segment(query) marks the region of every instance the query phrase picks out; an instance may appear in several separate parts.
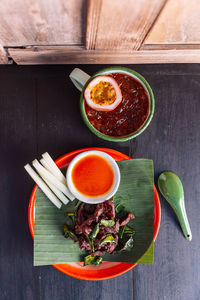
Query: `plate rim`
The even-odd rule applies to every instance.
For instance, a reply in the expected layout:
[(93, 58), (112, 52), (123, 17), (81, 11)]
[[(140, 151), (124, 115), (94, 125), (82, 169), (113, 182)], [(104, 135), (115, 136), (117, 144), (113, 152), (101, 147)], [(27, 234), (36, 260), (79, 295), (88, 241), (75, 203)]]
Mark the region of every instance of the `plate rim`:
[[(90, 280), (94, 281), (99, 280), (103, 280), (115, 277), (121, 275), (135, 267), (138, 263), (119, 263), (117, 264), (118, 268), (115, 273), (114, 271), (112, 274), (102, 275), (100, 276), (96, 274), (100, 271), (95, 270), (93, 276), (78, 274), (74, 272), (75, 267), (70, 265), (73, 263), (61, 264), (57, 264), (51, 265), (55, 268), (65, 274), (75, 278), (86, 280)], [(87, 148), (83, 148), (76, 150), (70, 152), (62, 156), (55, 160), (55, 163), (60, 167), (62, 166), (62, 162), (69, 157), (74, 156), (84, 151), (93, 150), (97, 150), (105, 152), (110, 155), (119, 157), (123, 160), (128, 159), (133, 159), (125, 154), (113, 149), (108, 148), (94, 147), (89, 147)], [(156, 240), (160, 226), (161, 216), (161, 210), (160, 201), (157, 189), (154, 184), (154, 242)], [(28, 219), (29, 229), (33, 239), (34, 239), (34, 209), (35, 203), (36, 189), (37, 185), (35, 185), (32, 191), (29, 202), (28, 211)], [(62, 265), (68, 265), (68, 271)], [(101, 270), (104, 274), (105, 274), (105, 270)]]

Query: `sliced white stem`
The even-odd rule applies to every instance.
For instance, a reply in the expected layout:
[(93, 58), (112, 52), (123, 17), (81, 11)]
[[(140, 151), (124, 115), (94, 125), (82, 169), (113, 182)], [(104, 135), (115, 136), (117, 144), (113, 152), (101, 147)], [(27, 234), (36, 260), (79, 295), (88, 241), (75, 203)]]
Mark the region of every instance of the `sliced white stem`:
[(60, 200), (66, 205), (69, 201), (69, 200), (59, 189), (46, 179), (43, 178), (46, 183), (49, 187), (54, 193), (58, 198)]
[(47, 170), (39, 163), (37, 159), (35, 159), (32, 163), (32, 164), (43, 179), (46, 179), (55, 186), (62, 192), (70, 199), (73, 200), (74, 198), (74, 197), (69, 191), (67, 187), (62, 183), (51, 173)]
[(45, 168), (60, 181), (67, 187), (69, 194), (69, 196), (70, 200), (74, 200), (75, 198), (73, 194), (72, 195), (68, 188), (65, 176), (63, 174), (49, 154), (47, 152), (43, 154), (42, 155), (43, 158), (40, 161)]
[[(64, 204), (67, 204), (69, 201), (60, 190), (57, 189), (52, 183), (47, 180), (45, 180), (46, 182), (49, 186), (54, 192), (58, 197)], [(43, 166), (45, 168), (60, 181), (60, 180), (59, 176), (56, 176), (56, 174), (54, 174), (52, 169), (49, 164), (48, 164), (44, 158), (43, 157), (40, 161), (40, 162)], [(58, 195), (60, 192), (60, 196)], [(53, 190), (56, 189), (55, 191)]]
[(43, 158), (39, 160), (41, 161), (40, 162), (43, 166), (45, 168), (50, 172), (56, 177), (57, 177), (58, 181), (59, 179), (63, 184), (65, 183), (61, 181), (59, 176), (56, 176), (55, 172), (54, 174), (52, 168), (50, 166), (44, 158)]
[(62, 204), (59, 200), (53, 193), (40, 177), (38, 175), (31, 167), (29, 164), (28, 164), (24, 166), (25, 170), (27, 171), (30, 176), (40, 188), (48, 198), (56, 207), (60, 209), (62, 205)]
[(43, 159), (45, 160), (48, 165), (48, 170), (55, 176), (64, 184), (66, 184), (66, 179), (62, 172), (60, 170), (55, 163), (49, 154), (47, 152), (43, 154), (42, 155)]

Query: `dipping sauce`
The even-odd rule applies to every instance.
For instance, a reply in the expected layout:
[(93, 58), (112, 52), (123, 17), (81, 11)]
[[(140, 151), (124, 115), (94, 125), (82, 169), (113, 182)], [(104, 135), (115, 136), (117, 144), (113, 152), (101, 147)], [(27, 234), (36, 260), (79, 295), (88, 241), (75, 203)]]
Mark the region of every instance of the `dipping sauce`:
[(92, 197), (96, 196), (100, 196), (107, 193), (111, 189), (114, 182), (114, 173), (112, 168), (108, 161), (102, 157), (97, 155), (88, 155), (78, 161), (75, 165), (72, 170), (72, 180), (74, 185), (79, 192), (80, 193), (86, 196), (90, 196)]
[(85, 111), (88, 119), (92, 126), (96, 128), (99, 131), (106, 135), (115, 137), (126, 136), (135, 132), (143, 126), (149, 115), (150, 109), (150, 103), (148, 95), (145, 89), (141, 83), (132, 77), (126, 74), (120, 73), (112, 73), (108, 75), (114, 78), (117, 82), (121, 90), (122, 96), (122, 101), (114, 110), (110, 111), (98, 111), (93, 109), (87, 105), (85, 100)]

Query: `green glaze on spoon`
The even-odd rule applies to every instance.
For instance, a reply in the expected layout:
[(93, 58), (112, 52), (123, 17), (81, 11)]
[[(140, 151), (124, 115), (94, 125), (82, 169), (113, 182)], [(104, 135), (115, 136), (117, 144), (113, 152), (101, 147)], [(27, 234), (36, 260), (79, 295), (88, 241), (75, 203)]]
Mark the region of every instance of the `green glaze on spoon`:
[(184, 198), (184, 192), (182, 183), (179, 177), (174, 173), (170, 171), (166, 171), (162, 173), (161, 173), (158, 179), (158, 186), (161, 193), (165, 199), (166, 199), (173, 209), (179, 221), (183, 232), (185, 237), (188, 241), (192, 241), (192, 235), (191, 231), (186, 212)]

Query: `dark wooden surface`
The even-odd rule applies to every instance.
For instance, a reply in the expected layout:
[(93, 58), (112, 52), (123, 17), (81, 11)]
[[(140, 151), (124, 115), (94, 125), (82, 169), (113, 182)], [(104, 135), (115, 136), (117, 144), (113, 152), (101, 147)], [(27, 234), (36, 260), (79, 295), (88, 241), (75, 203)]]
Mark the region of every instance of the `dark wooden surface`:
[[(142, 65), (128, 66), (139, 72), (146, 77), (153, 89), (156, 101), (156, 110), (152, 122), (146, 131), (134, 140), (124, 143), (112, 143), (101, 140), (95, 136), (87, 129), (82, 120), (79, 111), (79, 93), (67, 77), (74, 66), (40, 66), (34, 67), (4, 66), (0, 67), (0, 245), (0, 300), (55, 300), (67, 299), (72, 300), (134, 300), (200, 300), (200, 237), (199, 233), (200, 225), (200, 207), (199, 203), (200, 191), (200, 65)], [(46, 150), (55, 158), (74, 149), (92, 146), (101, 146), (115, 149), (137, 158), (141, 157), (154, 159), (155, 169), (155, 181), (161, 171), (169, 169), (178, 173), (184, 184), (186, 207), (191, 225), (193, 236), (192, 242), (187, 242), (184, 238), (172, 211), (166, 202), (161, 197), (162, 215), (162, 221), (158, 237), (155, 246), (155, 261), (153, 266), (141, 265), (123, 275), (113, 279), (97, 282), (84, 281), (69, 277), (59, 272), (52, 267), (33, 267), (33, 243), (29, 231), (27, 219), (28, 202), (33, 183), (23, 169), (24, 164), (39, 156)], [(99, 65), (81, 65), (82, 69), (91, 74), (103, 67)]]

